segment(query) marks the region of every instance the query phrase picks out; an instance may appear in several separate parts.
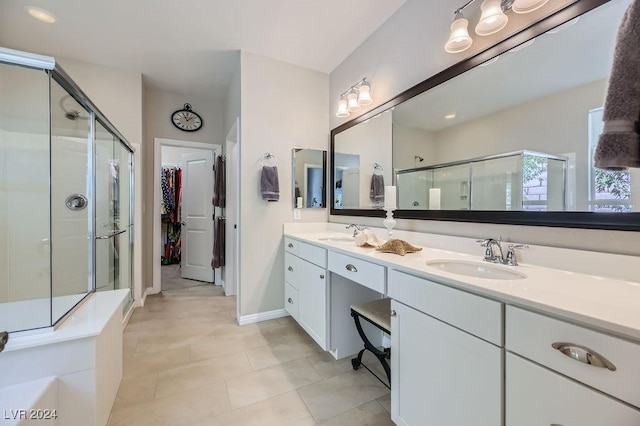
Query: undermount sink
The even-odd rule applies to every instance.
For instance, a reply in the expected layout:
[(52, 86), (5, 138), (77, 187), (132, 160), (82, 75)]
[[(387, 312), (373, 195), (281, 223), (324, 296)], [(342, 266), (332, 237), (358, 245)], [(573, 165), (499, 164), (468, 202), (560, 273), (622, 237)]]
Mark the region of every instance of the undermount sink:
[(319, 241), (334, 242), (355, 242), (355, 238), (351, 237), (322, 237), (324, 238), (319, 238)]
[(484, 262), (478, 262), (455, 260), (436, 260), (432, 261), (428, 261), (426, 265), (440, 270), (451, 273), (479, 278), (502, 280), (514, 280), (527, 278), (527, 276), (521, 272)]

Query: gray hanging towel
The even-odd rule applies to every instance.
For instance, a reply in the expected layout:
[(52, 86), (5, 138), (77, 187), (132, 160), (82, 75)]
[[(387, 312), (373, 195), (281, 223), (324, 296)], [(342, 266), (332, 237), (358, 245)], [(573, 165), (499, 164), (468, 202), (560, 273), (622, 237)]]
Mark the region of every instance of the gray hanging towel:
[(383, 175), (373, 174), (371, 179), (370, 194), (370, 199), (375, 203), (384, 202), (384, 179)]
[(225, 265), (225, 231), (226, 219), (223, 217), (218, 217), (216, 222), (215, 231), (214, 244), (212, 264), (211, 263), (212, 268), (219, 268)]
[(226, 200), (226, 188), (225, 175), (226, 171), (225, 158), (221, 155), (216, 158), (214, 177), (214, 200), (213, 205), (219, 207), (224, 208)]
[(263, 166), (261, 176), (261, 189), (262, 199), (271, 202), (277, 202), (279, 199), (279, 186), (278, 171), (276, 166)]
[(637, 122), (640, 117), (640, 1), (634, 0), (626, 11), (618, 31), (610, 79), (608, 85), (604, 113), (604, 130), (600, 136), (594, 157), (596, 167), (611, 170), (620, 170), (630, 167), (640, 167), (640, 139), (638, 133)]

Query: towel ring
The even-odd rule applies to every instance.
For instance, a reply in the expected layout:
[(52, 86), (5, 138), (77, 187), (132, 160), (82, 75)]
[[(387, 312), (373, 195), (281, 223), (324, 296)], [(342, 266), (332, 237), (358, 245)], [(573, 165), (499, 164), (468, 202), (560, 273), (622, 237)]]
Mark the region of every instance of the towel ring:
[(275, 165), (274, 163), (271, 167), (279, 165), (278, 164), (278, 157), (273, 154), (269, 152), (268, 152), (264, 154), (261, 159), (261, 163), (263, 167), (266, 166), (265, 161), (269, 161), (271, 160), (275, 161)]
[(383, 174), (384, 170), (382, 166), (378, 163), (373, 163), (373, 173), (376, 174)]

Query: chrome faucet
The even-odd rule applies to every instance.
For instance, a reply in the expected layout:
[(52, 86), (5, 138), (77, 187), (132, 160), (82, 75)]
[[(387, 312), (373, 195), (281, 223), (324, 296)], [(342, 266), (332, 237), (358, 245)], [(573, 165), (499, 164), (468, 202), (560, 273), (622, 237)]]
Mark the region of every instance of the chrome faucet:
[[(481, 247), (485, 247), (485, 252), (483, 260), (488, 262), (497, 263), (504, 263), (504, 259), (502, 250), (501, 246), (501, 242), (502, 238), (500, 236), (497, 240), (492, 238), (477, 240), (477, 242), (481, 243)], [(499, 251), (497, 255), (493, 247), (497, 247)]]
[[(476, 241), (482, 244), (480, 245), (485, 248), (485, 252), (483, 260), (488, 262), (501, 264), (511, 266), (516, 266), (518, 265), (515, 254), (515, 249), (526, 249), (530, 247), (527, 245), (518, 245), (510, 244), (508, 247), (508, 251), (506, 257), (503, 254), (501, 245), (502, 237), (499, 237), (497, 240), (492, 238), (479, 240)], [(496, 246), (499, 252), (497, 254), (495, 248)]]
[(354, 237), (354, 239), (358, 232), (364, 230), (366, 227), (363, 225), (351, 224), (347, 226), (346, 225), (346, 229), (354, 228), (353, 237)]

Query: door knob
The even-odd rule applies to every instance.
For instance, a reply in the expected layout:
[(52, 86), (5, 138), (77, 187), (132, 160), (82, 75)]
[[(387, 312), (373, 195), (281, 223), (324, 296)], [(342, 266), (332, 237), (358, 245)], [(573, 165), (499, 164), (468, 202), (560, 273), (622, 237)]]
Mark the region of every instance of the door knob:
[(186, 226), (187, 225), (185, 221), (182, 221), (180, 222), (182, 226)]

